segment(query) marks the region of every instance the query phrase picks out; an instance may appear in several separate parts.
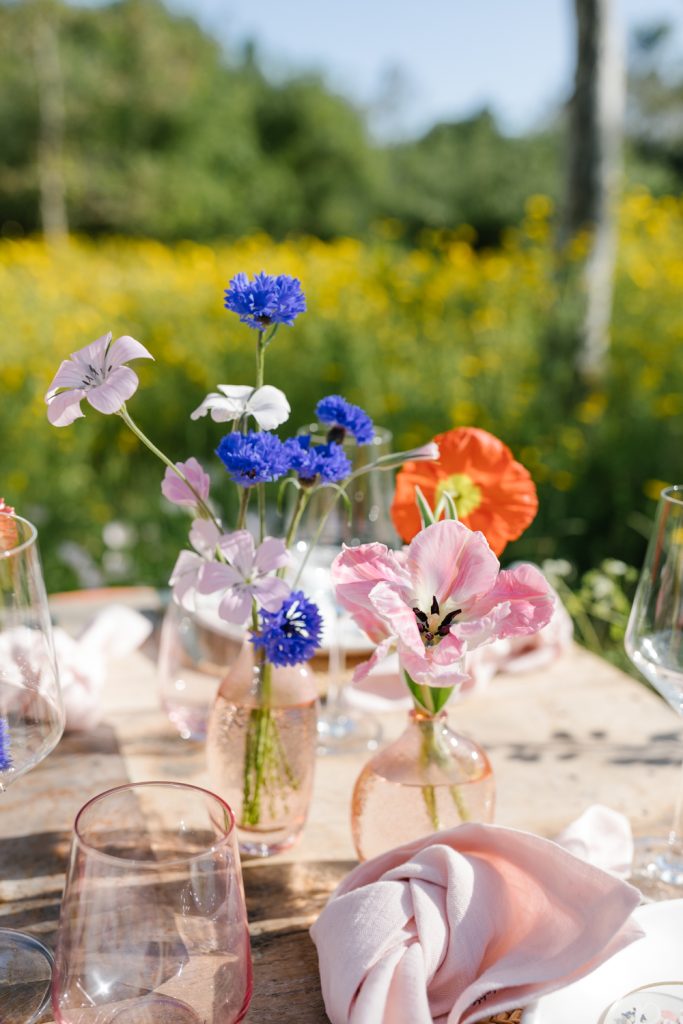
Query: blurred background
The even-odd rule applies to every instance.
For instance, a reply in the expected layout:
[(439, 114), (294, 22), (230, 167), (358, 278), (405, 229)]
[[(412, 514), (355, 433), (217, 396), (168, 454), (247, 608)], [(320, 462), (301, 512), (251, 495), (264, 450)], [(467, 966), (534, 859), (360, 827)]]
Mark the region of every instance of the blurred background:
[(538, 520), (504, 556), (541, 561), (560, 583), (588, 640), (619, 639), (634, 572), (641, 559), (659, 489), (682, 478), (683, 338), (683, 3), (677, 0), (483, 0), (477, 4), (396, 0), (241, 4), (234, 0), (136, 0), (72, 4), (49, 0), (1, 0), (0, 5), (0, 495), (40, 527), (50, 590), (118, 583), (165, 584), (188, 525), (183, 515), (160, 499), (160, 468), (117, 419), (94, 414), (61, 431), (47, 425), (43, 395), (60, 361), (106, 331), (136, 336), (155, 354), (155, 364), (135, 364), (143, 385), (129, 406), (141, 425), (176, 460), (195, 454), (214, 469), (218, 497), (224, 482), (212, 452), (223, 431), (210, 421), (189, 422), (189, 413), (215, 385), (253, 380), (253, 334), (222, 308), (223, 288), (237, 271), (295, 274), (302, 280), (310, 310), (269, 349), (268, 380), (287, 391), (294, 425), (310, 421), (316, 398), (339, 391), (393, 432), (395, 448), (421, 443), (454, 425), (477, 425), (498, 434), (530, 469), (540, 492)]

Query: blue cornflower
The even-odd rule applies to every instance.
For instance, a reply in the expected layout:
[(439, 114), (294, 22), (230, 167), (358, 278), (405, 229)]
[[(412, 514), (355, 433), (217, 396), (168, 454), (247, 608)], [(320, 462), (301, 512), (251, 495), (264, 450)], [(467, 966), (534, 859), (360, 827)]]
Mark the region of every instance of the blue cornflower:
[(223, 437), (215, 452), (224, 464), (232, 480), (241, 486), (250, 487), (259, 483), (275, 480), (288, 471), (289, 465), (283, 443), (276, 435), (269, 432), (259, 432), (251, 431), (246, 434), (233, 432)]
[(276, 665), (292, 665), (309, 660), (321, 643), (323, 620), (317, 605), (306, 598), (302, 591), (296, 591), (289, 594), (278, 611), (273, 613), (261, 609), (261, 633), (253, 635), (251, 639), (256, 648), (264, 648), (267, 660)]
[(9, 751), (10, 743), (8, 722), (6, 718), (0, 716), (0, 771), (8, 771), (12, 766), (12, 760)]
[(320, 400), (316, 407), (316, 415), (320, 421), (333, 426), (328, 435), (329, 440), (341, 443), (347, 431), (352, 434), (359, 445), (365, 445), (371, 443), (374, 437), (374, 426), (372, 420), (363, 409), (348, 402), (340, 395), (330, 395)]
[(291, 326), (298, 315), (306, 311), (306, 300), (299, 280), (285, 274), (274, 276), (261, 272), (251, 282), (245, 273), (239, 273), (234, 276), (225, 292), (224, 307), (238, 314), (240, 321), (258, 330), (263, 330), (272, 324), (283, 324)]
[(285, 440), (284, 447), (288, 458), (289, 468), (295, 471), (302, 482), (312, 482), (318, 477), (328, 483), (337, 483), (349, 476), (352, 470), (352, 464), (339, 444), (328, 443), (311, 447), (311, 438), (309, 434)]

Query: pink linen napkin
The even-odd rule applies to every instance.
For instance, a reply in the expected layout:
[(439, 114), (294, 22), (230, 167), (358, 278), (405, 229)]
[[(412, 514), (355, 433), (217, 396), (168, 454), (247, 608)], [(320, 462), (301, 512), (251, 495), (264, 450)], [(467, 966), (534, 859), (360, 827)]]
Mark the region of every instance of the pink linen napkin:
[(503, 1009), (517, 1008), (582, 976), (642, 934), (627, 918), (641, 899), (638, 890), (567, 852), (555, 843), (528, 833), (497, 826), (466, 824), (405, 845), (357, 866), (341, 883), (310, 931), (318, 950), (322, 990), (331, 1024), (470, 1024)]
[(66, 718), (65, 731), (86, 731), (96, 727), (102, 716), (102, 693), (105, 686), (109, 660), (127, 656), (143, 644), (152, 631), (152, 624), (143, 615), (124, 605), (112, 604), (104, 608), (88, 625), (77, 640), (58, 626), (53, 632)]

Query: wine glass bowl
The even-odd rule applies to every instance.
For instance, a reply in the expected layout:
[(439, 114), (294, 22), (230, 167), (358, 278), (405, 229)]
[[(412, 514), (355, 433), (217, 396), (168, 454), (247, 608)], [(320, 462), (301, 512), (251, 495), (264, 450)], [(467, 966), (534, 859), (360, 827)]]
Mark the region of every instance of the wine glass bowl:
[(245, 1015), (251, 995), (252, 979), (248, 926), (232, 810), (218, 796), (197, 787), (178, 783), (152, 782), (127, 785), (100, 794), (83, 807), (77, 816), (59, 926), (53, 992), (53, 1010), (57, 1024), (234, 1024)]
[[(625, 649), (633, 664), (679, 715), (683, 715), (683, 485), (676, 485), (663, 490), (659, 500), (654, 525), (631, 611), (625, 637)], [(673, 823), (668, 837), (643, 839), (639, 842), (633, 875), (669, 886), (683, 886), (683, 790), (679, 796)]]
[[(37, 531), (31, 523), (21, 517), (3, 511), (0, 515), (0, 791), (4, 791), (49, 754), (60, 739), (64, 726), (64, 716), (47, 599), (38, 550)], [(8, 928), (0, 928), (0, 1017), (4, 1024), (34, 1024), (41, 1016), (48, 1002), (53, 960), (51, 952), (34, 937)]]

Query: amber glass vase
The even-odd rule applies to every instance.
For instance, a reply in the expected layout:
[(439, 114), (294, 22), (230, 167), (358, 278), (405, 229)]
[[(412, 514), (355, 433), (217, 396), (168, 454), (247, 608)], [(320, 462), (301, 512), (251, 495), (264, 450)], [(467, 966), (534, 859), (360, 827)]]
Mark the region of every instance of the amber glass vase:
[(275, 666), (264, 660), (250, 642), (245, 642), (239, 657), (221, 683), (208, 723), (207, 752), (211, 788), (230, 804), (236, 817), (240, 850), (244, 855), (266, 857), (288, 848), (299, 838), (306, 821), (312, 790), (317, 738), (317, 688), (312, 670), (304, 664), (287, 667)]
[(411, 710), (406, 730), (397, 740), (373, 756), (363, 769), (356, 782), (352, 800), (352, 834), (358, 856), (362, 861), (411, 840), (467, 822), (491, 822), (494, 810), (495, 787), (492, 769), (486, 753), (474, 741), (455, 732), (450, 728), (446, 710), (432, 715), (425, 711)]

